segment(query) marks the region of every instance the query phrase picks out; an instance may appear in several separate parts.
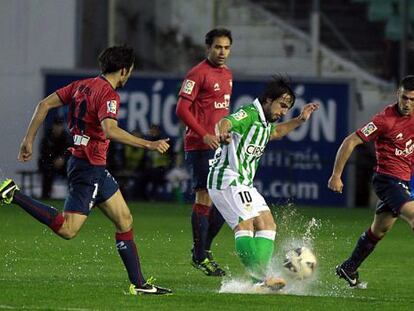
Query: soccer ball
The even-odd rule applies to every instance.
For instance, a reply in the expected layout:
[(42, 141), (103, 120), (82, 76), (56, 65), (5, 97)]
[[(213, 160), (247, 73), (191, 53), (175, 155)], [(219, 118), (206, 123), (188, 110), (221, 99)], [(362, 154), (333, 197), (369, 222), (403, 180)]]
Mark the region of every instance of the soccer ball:
[(313, 274), (315, 270), (317, 265), (317, 261), (315, 256), (312, 251), (308, 248), (303, 246), (303, 247), (296, 248), (288, 251), (286, 254), (283, 264), (287, 271), (290, 276), (302, 280), (308, 278)]

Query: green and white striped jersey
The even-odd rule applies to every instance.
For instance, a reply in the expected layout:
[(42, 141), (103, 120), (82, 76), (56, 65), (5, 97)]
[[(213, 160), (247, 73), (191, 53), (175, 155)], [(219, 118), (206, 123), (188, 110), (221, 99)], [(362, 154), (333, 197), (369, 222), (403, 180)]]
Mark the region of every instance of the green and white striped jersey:
[(266, 121), (262, 107), (258, 99), (252, 103), (242, 107), (234, 113), (225, 118), (232, 123), (231, 134), (231, 142), (227, 145), (223, 145), (216, 150), (214, 159), (211, 163), (207, 182), (208, 189), (224, 189), (229, 186), (242, 185), (252, 186), (254, 177), (259, 164), (260, 159), (269, 140), (271, 134), (275, 125)]

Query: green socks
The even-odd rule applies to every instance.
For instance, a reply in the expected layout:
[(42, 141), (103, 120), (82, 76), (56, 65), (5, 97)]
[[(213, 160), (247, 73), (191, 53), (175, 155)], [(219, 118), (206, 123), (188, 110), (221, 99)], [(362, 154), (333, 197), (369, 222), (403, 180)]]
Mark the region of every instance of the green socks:
[(253, 277), (260, 280), (264, 278), (267, 268), (272, 256), (274, 248), (275, 231), (269, 230), (265, 230), (257, 231), (255, 236), (253, 239), (253, 232), (248, 230), (240, 230), (235, 233), (235, 245), (236, 251), (242, 263)]

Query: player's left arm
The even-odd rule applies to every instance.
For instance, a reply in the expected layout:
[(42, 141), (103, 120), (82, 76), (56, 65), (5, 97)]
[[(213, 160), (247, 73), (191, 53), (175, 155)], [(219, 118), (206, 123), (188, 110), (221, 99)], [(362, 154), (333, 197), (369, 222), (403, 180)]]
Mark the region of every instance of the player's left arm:
[(104, 132), (107, 138), (111, 140), (115, 141), (138, 148), (143, 148), (151, 150), (155, 150), (161, 153), (166, 152), (170, 147), (168, 143), (169, 138), (165, 139), (161, 139), (156, 141), (151, 141), (140, 138), (133, 135), (119, 127), (117, 120), (110, 118), (106, 118), (101, 121), (101, 125)]
[(33, 114), (25, 135), (21, 143), (19, 152), (18, 156), (18, 160), (24, 162), (31, 160), (33, 150), (32, 149), (33, 143), (39, 128), (43, 123), (49, 111), (49, 110), (63, 106), (63, 103), (57, 93), (53, 93), (39, 102)]
[(276, 125), (270, 137), (271, 140), (281, 139), (283, 137), (305, 122), (310, 118), (311, 114), (319, 108), (319, 104), (317, 103), (308, 103), (303, 107), (301, 112), (298, 116), (287, 121)]

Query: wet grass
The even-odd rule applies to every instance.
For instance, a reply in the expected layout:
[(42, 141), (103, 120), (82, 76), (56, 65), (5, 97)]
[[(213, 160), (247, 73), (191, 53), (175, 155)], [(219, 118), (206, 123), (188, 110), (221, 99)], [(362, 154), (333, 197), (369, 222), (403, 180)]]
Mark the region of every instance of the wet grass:
[[(181, 206), (171, 203), (130, 203), (134, 219), (135, 235), (145, 276), (155, 276), (160, 285), (172, 288), (175, 294), (165, 297), (125, 295), (128, 284), (125, 271), (115, 248), (113, 226), (97, 209), (92, 213), (78, 237), (71, 241), (64, 241), (56, 236), (17, 207), (7, 206), (0, 207), (0, 309), (17, 310), (215, 310), (412, 310), (414, 306), (414, 276), (412, 272), (414, 251), (411, 246), (413, 242), (412, 232), (404, 222), (398, 221), (391, 233), (379, 245), (374, 253), (360, 269), (361, 277), (369, 283), (366, 290), (350, 290), (332, 274), (334, 266), (349, 255), (358, 237), (370, 224), (373, 211), (362, 209), (311, 208), (299, 208), (287, 207), (274, 209), (278, 224), (278, 235), (276, 240), (275, 271), (279, 271), (280, 259), (287, 248), (305, 239), (312, 244), (319, 261), (318, 271), (313, 280), (306, 282), (290, 282), (287, 294), (265, 295), (219, 293), (222, 279), (207, 277), (190, 266), (191, 231), (189, 221), (190, 205)], [(217, 261), (225, 267), (229, 275), (224, 282), (243, 277), (243, 270), (234, 253), (233, 233), (226, 227), (220, 233), (213, 248)], [(54, 202), (57, 207), (63, 206), (63, 202)]]

